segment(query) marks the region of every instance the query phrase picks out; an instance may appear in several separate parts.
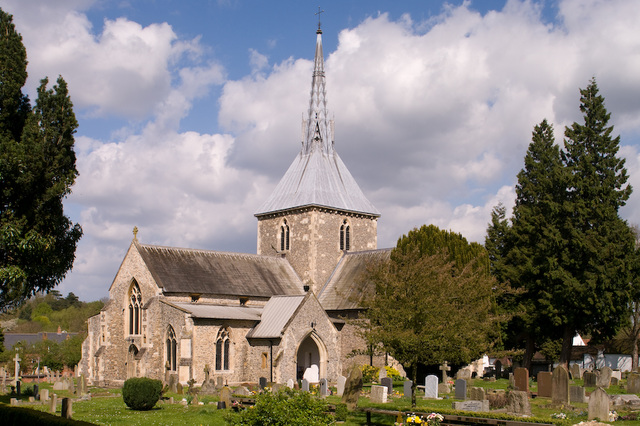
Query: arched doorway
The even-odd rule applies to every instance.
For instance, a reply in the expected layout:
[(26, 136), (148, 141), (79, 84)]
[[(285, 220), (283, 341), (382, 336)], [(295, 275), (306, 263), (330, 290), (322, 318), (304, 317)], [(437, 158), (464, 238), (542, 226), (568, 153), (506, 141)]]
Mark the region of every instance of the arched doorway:
[(304, 339), (302, 341), (298, 347), (296, 358), (296, 374), (297, 380), (301, 380), (303, 378), (305, 371), (309, 368), (314, 368), (311, 366), (316, 366), (318, 373), (318, 379), (327, 377), (326, 376), (327, 351), (323, 343), (315, 333), (310, 334)]
[(137, 348), (134, 344), (130, 344), (127, 356), (126, 370), (127, 372), (127, 378), (137, 377), (137, 364), (136, 355), (139, 353)]

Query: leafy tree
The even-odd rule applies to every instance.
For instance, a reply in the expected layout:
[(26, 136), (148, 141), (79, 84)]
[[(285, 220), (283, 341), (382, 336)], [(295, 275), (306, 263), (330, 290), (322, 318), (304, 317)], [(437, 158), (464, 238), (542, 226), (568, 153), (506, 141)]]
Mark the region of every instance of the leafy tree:
[(65, 81), (60, 76), (52, 89), (47, 89), (48, 79), (42, 79), (34, 108), (21, 90), (26, 80), (26, 51), (9, 15), (0, 9), (0, 240), (0, 308), (5, 310), (22, 302), (38, 291), (50, 290), (58, 284), (72, 267), (77, 243), (82, 233), (80, 226), (71, 222), (64, 214), (62, 201), (68, 195), (78, 173), (75, 166), (74, 139), (77, 124)]
[(389, 260), (371, 265), (365, 279), (376, 287), (372, 297), (367, 301), (364, 315), (370, 322), (371, 339), (381, 342), (384, 348), (408, 370), (413, 381), (412, 404), (415, 405), (415, 388), (418, 364), (435, 364), (447, 361), (457, 363), (467, 363), (481, 355), (489, 346), (496, 319), (493, 300), (499, 288), (494, 278), (489, 275), (487, 253), (481, 245), (474, 243), (469, 244), (460, 234), (440, 230), (434, 226), (424, 226), (419, 229), (414, 229), (400, 239)]

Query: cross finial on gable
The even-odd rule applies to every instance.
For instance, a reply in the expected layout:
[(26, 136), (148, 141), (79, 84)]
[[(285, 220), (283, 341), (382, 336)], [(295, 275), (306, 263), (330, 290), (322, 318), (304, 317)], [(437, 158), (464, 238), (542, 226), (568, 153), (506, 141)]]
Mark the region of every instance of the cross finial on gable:
[(317, 12), (314, 14), (318, 16), (318, 31), (322, 30), (321, 29), (321, 27), (320, 14), (325, 12), (323, 9), (322, 11), (320, 6), (318, 6), (318, 12)]
[(137, 240), (137, 236), (138, 230), (137, 226), (134, 226), (133, 231), (134, 240)]

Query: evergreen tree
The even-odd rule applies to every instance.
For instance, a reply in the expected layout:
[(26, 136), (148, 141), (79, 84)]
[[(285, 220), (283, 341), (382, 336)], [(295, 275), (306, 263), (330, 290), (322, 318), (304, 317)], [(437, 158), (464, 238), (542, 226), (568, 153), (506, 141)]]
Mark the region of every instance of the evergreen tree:
[(506, 217), (506, 207), (501, 202), (493, 208), (491, 215), (491, 221), (487, 229), (487, 235), (485, 238), (485, 247), (487, 251), (490, 264), (490, 272), (500, 282), (506, 281), (507, 277), (504, 270), (505, 266), (504, 261), (506, 254), (509, 249), (509, 243), (508, 239), (510, 231), (510, 224)]
[(58, 284), (72, 267), (77, 243), (82, 233), (80, 226), (71, 222), (64, 214), (62, 201), (69, 193), (78, 173), (75, 166), (74, 139), (77, 123), (65, 81), (60, 76), (52, 89), (47, 89), (48, 79), (41, 81), (35, 106), (31, 108), (28, 98), (20, 92), (26, 81), (26, 53), (21, 37), (15, 30), (11, 16), (0, 9), (0, 240), (0, 309), (6, 309), (20, 303), (36, 292), (50, 290)]
[(581, 90), (580, 109), (584, 117), (584, 124), (574, 123), (565, 130), (563, 160), (567, 170), (568, 182), (566, 217), (563, 239), (567, 243), (561, 258), (562, 270), (556, 275), (559, 283), (554, 294), (546, 293), (551, 319), (563, 329), (563, 343), (560, 362), (565, 363), (569, 361), (572, 339), (576, 332), (590, 333), (597, 337), (611, 335), (627, 320), (630, 291), (630, 272), (633, 263), (634, 239), (628, 224), (619, 217), (618, 210), (624, 206), (632, 191), (631, 186), (626, 185), (628, 177), (624, 166), (625, 160), (617, 157), (621, 137), (612, 138), (613, 126), (607, 125), (611, 115), (607, 111), (594, 78), (586, 89)]

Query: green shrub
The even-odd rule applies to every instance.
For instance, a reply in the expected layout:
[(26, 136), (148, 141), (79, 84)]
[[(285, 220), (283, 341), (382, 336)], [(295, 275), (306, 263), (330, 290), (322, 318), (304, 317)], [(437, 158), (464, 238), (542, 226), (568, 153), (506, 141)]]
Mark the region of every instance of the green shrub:
[(312, 426), (322, 426), (332, 424), (334, 420), (333, 416), (327, 415), (328, 407), (327, 402), (306, 392), (285, 388), (275, 393), (267, 392), (257, 395), (255, 406), (238, 413), (229, 413), (226, 418), (228, 423), (234, 425), (252, 426), (271, 425)]
[(385, 366), (386, 371), (387, 373), (387, 377), (391, 378), (394, 381), (398, 381), (403, 380), (403, 378), (397, 369), (394, 368), (389, 366)]
[(363, 383), (370, 383), (378, 380), (379, 372), (379, 368), (374, 366), (366, 365), (362, 365), (360, 368), (362, 372), (363, 379)]
[(346, 421), (348, 414), (348, 409), (346, 404), (342, 403), (338, 403), (335, 407), (335, 420), (338, 421)]
[(154, 407), (160, 398), (162, 393), (162, 381), (146, 378), (131, 378), (126, 380), (122, 389), (123, 400), (128, 407), (135, 410), (149, 410)]

